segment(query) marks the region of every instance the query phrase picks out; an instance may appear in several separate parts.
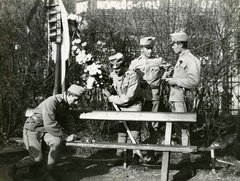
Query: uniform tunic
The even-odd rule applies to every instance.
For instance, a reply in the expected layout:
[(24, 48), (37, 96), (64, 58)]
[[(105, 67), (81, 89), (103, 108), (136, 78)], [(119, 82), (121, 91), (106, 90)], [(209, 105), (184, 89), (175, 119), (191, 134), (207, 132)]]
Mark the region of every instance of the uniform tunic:
[(139, 77), (140, 79), (141, 86), (143, 98), (147, 101), (152, 100), (159, 100), (159, 88), (161, 77), (160, 71), (160, 67), (163, 61), (162, 58), (151, 58), (147, 59), (140, 56), (140, 57), (132, 61), (129, 67), (129, 69), (135, 71)]
[(17, 167), (20, 168), (32, 166), (42, 162), (43, 158), (42, 142), (44, 141), (50, 148), (48, 156), (48, 162), (46, 168), (51, 170), (55, 166), (60, 150), (63, 139), (65, 135), (74, 133), (76, 131), (75, 122), (69, 111), (69, 106), (66, 99), (66, 93), (62, 94), (56, 95), (50, 97), (45, 100), (36, 108), (33, 111), (34, 114), (27, 119), (24, 126), (23, 135), (23, 139), (26, 147), (30, 155), (25, 157), (16, 163)]
[(176, 86), (172, 86), (171, 89), (169, 99), (169, 101), (184, 101), (184, 88), (186, 89), (190, 89), (194, 88), (198, 86), (200, 82), (200, 78), (201, 64), (199, 60), (189, 51), (191, 50), (186, 50), (180, 54), (174, 70), (173, 78), (177, 80), (177, 84)]
[[(108, 98), (110, 102), (111, 102), (117, 105), (121, 111), (141, 111), (142, 109), (141, 91), (139, 79), (138, 75), (133, 71), (132, 71), (127, 70), (123, 76), (118, 77), (114, 72), (110, 75), (113, 79), (113, 86), (117, 93), (117, 95), (112, 95)], [(140, 141), (140, 137), (139, 133), (141, 128), (141, 123), (139, 122), (135, 122), (129, 121), (131, 122), (127, 122), (127, 124), (132, 135), (136, 142)], [(117, 128), (118, 132), (118, 143), (122, 143), (131, 142), (128, 137), (125, 126), (124, 126), (122, 122), (118, 122)], [(117, 149), (116, 155), (121, 157), (123, 153), (123, 149)], [(133, 150), (133, 154), (137, 154), (135, 150)]]
[(111, 96), (109, 98), (110, 102), (112, 102), (121, 107), (129, 107), (137, 103), (141, 102), (141, 91), (139, 81), (139, 79), (136, 73), (132, 71), (126, 71), (124, 75), (120, 77), (117, 76), (114, 72), (110, 75), (113, 79), (113, 86), (117, 93), (117, 95)]
[[(162, 58), (145, 58), (141, 56), (136, 59), (132, 61), (129, 67), (129, 69), (135, 71), (139, 77), (140, 79), (140, 84), (142, 93), (143, 103), (143, 111), (147, 111), (158, 112), (159, 106), (160, 87), (161, 75), (160, 69), (161, 65), (163, 62)], [(158, 133), (158, 129), (159, 125), (158, 122), (148, 122), (148, 127), (150, 134), (149, 139), (149, 143), (152, 144), (156, 144), (157, 140)], [(154, 153), (154, 151), (148, 151), (148, 155), (149, 157), (153, 157)]]
[[(186, 50), (181, 53), (180, 54), (177, 62), (175, 66), (174, 71), (173, 78), (177, 81), (177, 85), (175, 85), (171, 86), (170, 97), (169, 95), (169, 100), (172, 104), (172, 112), (187, 112), (186, 103), (185, 105), (184, 98), (186, 89), (190, 89), (195, 88), (199, 85), (200, 81), (200, 77), (201, 65), (200, 61), (188, 50)], [(188, 124), (184, 123), (174, 123), (174, 125), (177, 137), (182, 145), (190, 145), (190, 135), (188, 129)], [(185, 162), (189, 162), (190, 160), (190, 154), (188, 153), (183, 153), (182, 156), (182, 161)]]
[(47, 132), (54, 136), (59, 137), (63, 137), (64, 133), (64, 132), (69, 133), (74, 133), (76, 130), (75, 124), (75, 120), (74, 119), (70, 113), (69, 108), (69, 106), (66, 99), (66, 95), (64, 94), (59, 94), (57, 95), (51, 96), (41, 103), (38, 107), (33, 110), (34, 116), (34, 117), (38, 119), (31, 119), (31, 116), (28, 120), (27, 118), (25, 125), (24, 124), (24, 129), (41, 132)]

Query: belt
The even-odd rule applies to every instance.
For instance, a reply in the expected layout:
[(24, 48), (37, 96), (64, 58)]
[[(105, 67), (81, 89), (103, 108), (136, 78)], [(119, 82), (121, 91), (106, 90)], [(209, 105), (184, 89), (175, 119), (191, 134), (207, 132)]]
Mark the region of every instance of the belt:
[(159, 86), (151, 85), (150, 83), (149, 87), (152, 89), (159, 89), (161, 87)]

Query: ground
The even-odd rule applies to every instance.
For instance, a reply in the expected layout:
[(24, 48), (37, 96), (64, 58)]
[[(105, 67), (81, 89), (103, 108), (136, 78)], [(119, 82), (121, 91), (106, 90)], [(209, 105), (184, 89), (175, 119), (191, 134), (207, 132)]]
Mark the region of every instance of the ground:
[[(54, 174), (55, 179), (62, 181), (113, 181), (111, 180), (120, 181), (151, 181), (160, 180), (161, 174), (161, 167), (160, 163), (161, 159), (161, 153), (158, 153), (159, 159), (159, 164), (151, 167), (140, 165), (129, 165), (126, 170), (121, 166), (110, 167), (107, 165), (111, 160), (114, 154), (115, 150), (111, 149), (104, 149), (84, 148), (74, 149), (66, 148), (64, 152), (61, 154), (61, 158), (58, 163)], [(193, 165), (196, 170), (196, 176), (188, 180), (191, 181), (240, 181), (239, 177), (234, 174), (235, 168), (227, 164), (217, 163), (216, 166), (216, 173), (212, 172), (210, 164), (210, 155), (209, 151), (200, 151), (192, 155), (195, 161)], [(28, 153), (26, 151), (16, 152), (12, 150), (1, 152), (0, 157), (0, 181), (6, 181), (5, 175), (5, 171), (8, 166), (20, 159)], [(179, 168), (176, 164), (180, 155), (177, 153), (172, 153), (170, 162), (171, 162), (169, 174), (169, 180), (172, 180), (172, 176), (177, 172)], [(16, 181), (29, 181), (33, 180), (29, 176), (27, 167), (18, 171), (16, 175)], [(218, 159), (226, 160), (233, 163), (233, 159), (232, 155), (225, 154), (222, 156), (222, 151), (216, 152)], [(16, 150), (15, 146), (14, 150)]]

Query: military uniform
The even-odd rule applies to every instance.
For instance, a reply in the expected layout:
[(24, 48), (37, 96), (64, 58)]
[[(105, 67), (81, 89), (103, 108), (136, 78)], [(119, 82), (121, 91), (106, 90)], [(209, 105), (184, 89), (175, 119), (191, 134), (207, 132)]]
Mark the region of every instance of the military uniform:
[[(109, 97), (109, 101), (117, 105), (121, 111), (141, 111), (142, 109), (141, 96), (141, 91), (139, 81), (139, 79), (136, 73), (132, 71), (126, 71), (124, 75), (120, 77), (116, 76), (113, 72), (111, 76), (113, 79), (113, 86), (117, 93), (117, 95), (113, 95)], [(139, 142), (140, 138), (141, 123), (139, 122), (127, 122), (127, 124), (134, 139), (138, 142)], [(118, 143), (122, 143), (131, 142), (128, 137), (127, 134), (126, 129), (123, 124), (122, 122), (118, 122)], [(122, 149), (118, 149), (116, 154), (117, 156), (121, 156), (123, 152), (123, 150)], [(135, 155), (135, 150), (134, 153)]]
[(63, 141), (73, 141), (76, 136), (74, 133), (76, 132), (76, 128), (75, 121), (70, 113), (69, 109), (69, 105), (70, 105), (77, 101), (85, 89), (82, 87), (74, 84), (69, 87), (68, 91), (57, 95), (51, 96), (42, 102), (38, 107), (33, 110), (33, 114), (27, 119), (24, 125), (23, 133), (23, 137), (24, 143), (29, 153), (29, 156), (27, 156), (22, 159), (8, 169), (6, 174), (7, 180), (14, 180), (15, 174), (17, 169), (27, 167), (36, 166), (41, 164), (43, 160), (43, 142), (45, 142), (50, 148), (48, 155), (47, 165), (44, 170), (43, 174), (38, 176), (42, 177), (47, 180), (47, 177), (51, 177), (51, 173), (56, 163), (61, 147)]
[(60, 95), (55, 95), (48, 98), (39, 105), (38, 107), (33, 110), (33, 115), (28, 118), (25, 123), (23, 133), (23, 139), (25, 144), (27, 148), (31, 155), (24, 158), (18, 162), (16, 164), (18, 168), (35, 165), (37, 163), (41, 162), (43, 157), (42, 148), (42, 138), (50, 148), (48, 162), (47, 167), (52, 167), (48, 169), (51, 169), (55, 165), (59, 152), (61, 144), (63, 140), (68, 134), (75, 133), (76, 129), (75, 121), (71, 115), (69, 110), (69, 106), (66, 101), (66, 94), (58, 94)]
[[(177, 85), (175, 85), (171, 86), (170, 97), (169, 95), (169, 100), (172, 104), (172, 112), (187, 112), (185, 101), (185, 97), (186, 91), (189, 91), (189, 89), (192, 89), (198, 86), (200, 81), (200, 68), (201, 68), (199, 59), (196, 58), (190, 51), (191, 50), (186, 50), (180, 54), (177, 62), (174, 69), (173, 78), (177, 80)], [(190, 141), (188, 129), (184, 123), (175, 123), (175, 130), (177, 134), (177, 136), (181, 141), (182, 145), (190, 145)], [(183, 154), (183, 160), (188, 160), (189, 158), (189, 154)]]
[[(162, 58), (147, 57), (142, 54), (141, 56), (131, 62), (129, 69), (135, 71), (139, 77), (140, 78), (140, 82), (142, 94), (143, 102), (143, 111), (147, 111), (158, 112), (159, 108), (160, 91), (161, 73), (160, 69), (163, 62)], [(149, 139), (149, 143), (152, 144), (156, 144), (157, 140), (158, 132), (158, 122), (151, 122), (153, 123), (148, 122), (148, 127), (150, 134)], [(146, 37), (140, 40), (140, 46), (146, 47), (149, 48), (153, 48), (153, 37)], [(149, 158), (150, 157), (154, 157), (154, 151), (148, 151)]]
[[(201, 64), (198, 58), (195, 57), (185, 45), (188, 40), (188, 36), (183, 32), (179, 32), (181, 33), (176, 33), (170, 34), (171, 38), (173, 42), (173, 49), (175, 53), (179, 53), (179, 57), (175, 66), (173, 76), (172, 78), (166, 78), (166, 80), (171, 86), (169, 100), (172, 106), (172, 112), (187, 112), (185, 100), (186, 93), (190, 91), (198, 86), (200, 82), (200, 78)], [(183, 165), (179, 172), (174, 175), (173, 178), (179, 180), (183, 180), (193, 176), (194, 175), (192, 165), (191, 167), (190, 154), (188, 153), (183, 153), (181, 163), (182, 161)], [(187, 123), (174, 123), (175, 131), (178, 139), (182, 145), (190, 145), (190, 136)]]
[[(111, 102), (118, 106), (121, 112), (122, 111), (142, 111), (141, 92), (139, 78), (137, 74), (133, 71), (127, 70), (123, 64), (124, 63), (124, 59), (122, 54), (121, 53), (117, 53), (117, 54), (110, 57), (109, 58), (111, 64), (113, 69), (113, 71), (110, 75), (110, 76), (113, 80), (113, 87), (116, 91), (116, 95), (112, 95), (108, 92), (106, 93), (105, 91), (105, 94), (108, 98), (109, 102)], [(140, 138), (141, 123), (139, 122), (134, 122), (130, 121), (132, 122), (127, 122), (127, 124), (132, 135), (134, 139), (138, 142)], [(117, 128), (118, 130), (118, 143), (123, 143), (130, 142), (130, 139), (128, 137), (126, 129), (122, 122), (118, 122)], [(123, 153), (123, 149), (117, 149), (116, 156), (120, 157)], [(135, 154), (135, 151), (132, 152)]]

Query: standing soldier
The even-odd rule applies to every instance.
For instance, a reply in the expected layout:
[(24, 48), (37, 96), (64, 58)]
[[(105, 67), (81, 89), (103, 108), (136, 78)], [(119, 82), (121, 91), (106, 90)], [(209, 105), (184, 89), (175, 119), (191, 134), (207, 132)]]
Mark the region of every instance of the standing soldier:
[(33, 110), (33, 114), (27, 119), (24, 125), (23, 133), (23, 137), (24, 143), (30, 155), (25, 157), (9, 168), (6, 175), (8, 181), (14, 180), (15, 174), (17, 170), (21, 168), (35, 166), (42, 163), (43, 157), (42, 142), (44, 141), (50, 148), (48, 155), (48, 161), (46, 167), (43, 172), (38, 179), (45, 180), (54, 180), (51, 175), (56, 163), (63, 141), (73, 141), (76, 137), (75, 133), (76, 129), (75, 121), (69, 111), (69, 107), (79, 100), (85, 89), (83, 87), (76, 85), (71, 85), (67, 91), (62, 94), (59, 94), (51, 96), (41, 103), (38, 107)]
[[(131, 62), (129, 69), (135, 71), (139, 77), (140, 79), (140, 84), (142, 92), (143, 104), (143, 111), (147, 111), (158, 112), (159, 108), (160, 96), (160, 89), (161, 73), (160, 69), (163, 62), (162, 58), (155, 58), (152, 56), (153, 52), (154, 44), (154, 37), (145, 37), (140, 40), (141, 52), (141, 56)], [(159, 126), (158, 122), (148, 122), (148, 129), (150, 134), (149, 139), (149, 143), (152, 144), (156, 144), (157, 142)], [(156, 162), (155, 158), (154, 151), (148, 151), (147, 157), (146, 159), (146, 163), (154, 163)]]
[[(139, 78), (134, 71), (130, 71), (125, 67), (124, 58), (121, 53), (118, 53), (109, 57), (110, 63), (113, 70), (110, 76), (112, 77), (113, 81), (113, 86), (117, 94), (118, 95), (112, 95), (108, 90), (103, 90), (103, 96), (107, 97), (108, 101), (113, 103), (113, 104), (117, 105), (120, 111), (142, 111), (141, 92)], [(127, 124), (129, 128), (132, 135), (136, 142), (138, 142), (140, 137), (141, 123), (136, 121), (130, 122), (130, 120)], [(127, 135), (126, 128), (122, 122), (118, 122), (118, 143), (125, 143), (130, 141)], [(117, 149), (116, 156), (120, 158), (123, 156), (123, 149)], [(137, 155), (135, 149), (132, 156), (133, 160), (131, 161), (138, 161), (139, 159), (138, 155)], [(114, 162), (113, 165), (118, 163)]]
[[(191, 89), (195, 88), (199, 85), (200, 81), (200, 74), (201, 64), (198, 58), (193, 55), (188, 48), (188, 37), (186, 33), (182, 32), (170, 34), (172, 42), (172, 48), (175, 53), (179, 54), (179, 57), (174, 69), (173, 78), (165, 78), (166, 82), (171, 85), (171, 89), (169, 99), (172, 106), (172, 112), (187, 112), (185, 99), (187, 95), (191, 95)], [(193, 176), (194, 174), (190, 159), (190, 153), (183, 153), (182, 160), (182, 167), (179, 172), (172, 177), (177, 180), (183, 180)], [(190, 145), (190, 137), (188, 128), (188, 124), (184, 123), (176, 123), (174, 124), (177, 137), (182, 145)]]

